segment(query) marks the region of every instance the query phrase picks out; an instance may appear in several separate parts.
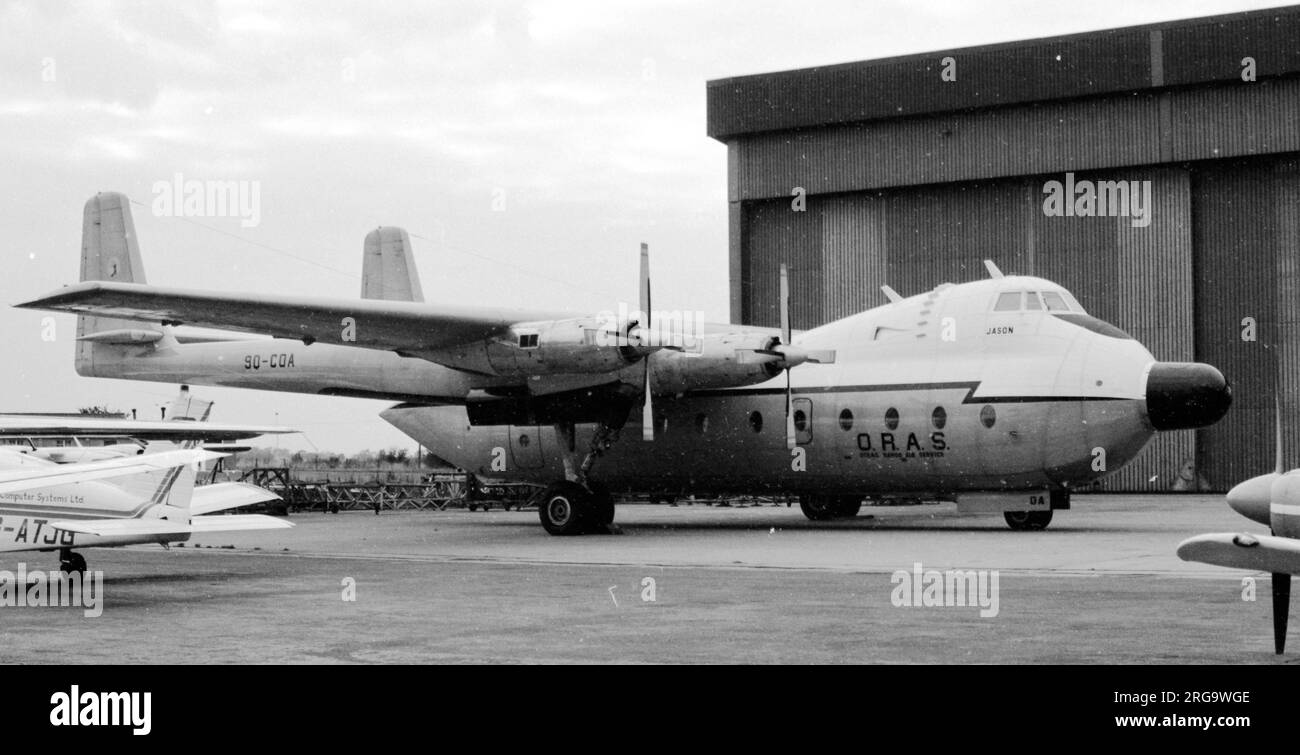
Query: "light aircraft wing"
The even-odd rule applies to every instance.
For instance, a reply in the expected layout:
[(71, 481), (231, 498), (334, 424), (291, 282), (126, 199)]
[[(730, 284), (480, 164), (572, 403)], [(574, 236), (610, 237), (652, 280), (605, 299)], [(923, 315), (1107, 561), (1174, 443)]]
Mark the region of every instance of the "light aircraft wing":
[(231, 482), (196, 487), (193, 492), (190, 504), (191, 515), (197, 516), (263, 502), (279, 500), (279, 496), (265, 489), (247, 483)]
[(143, 421), (120, 419), (15, 415), (0, 415), (0, 435), (69, 435), (82, 437), (99, 436), (127, 436), (144, 440), (239, 440), (270, 434), (282, 434), (298, 432), (292, 428), (277, 426), (234, 425), (192, 421)]
[(108, 460), (69, 465), (43, 465), (21, 470), (0, 472), (0, 494), (142, 473), (155, 471), (219, 458), (224, 455), (202, 450), (182, 450), (153, 454), (138, 455)]
[(404, 301), (370, 300), (263, 294), (256, 295), (152, 286), (143, 284), (90, 281), (70, 286), (39, 299), (17, 305), (24, 308), (69, 312), (149, 322), (188, 325), (269, 335), (278, 337), (415, 354), (480, 341), (500, 333), (519, 322), (572, 318), (573, 313), (514, 310), (489, 307), (461, 307)]
[(292, 528), (292, 523), (264, 515), (230, 515), (230, 516), (194, 517), (188, 525), (161, 519), (140, 519), (134, 518), (87, 520), (59, 520), (51, 522), (48, 526), (61, 530), (84, 534), (107, 537), (134, 537), (175, 536), (221, 532)]
[(1300, 540), (1259, 534), (1225, 533), (1214, 533), (1192, 537), (1180, 543), (1176, 552), (1183, 560), (1200, 562), (1214, 565), (1275, 573), (1300, 574)]

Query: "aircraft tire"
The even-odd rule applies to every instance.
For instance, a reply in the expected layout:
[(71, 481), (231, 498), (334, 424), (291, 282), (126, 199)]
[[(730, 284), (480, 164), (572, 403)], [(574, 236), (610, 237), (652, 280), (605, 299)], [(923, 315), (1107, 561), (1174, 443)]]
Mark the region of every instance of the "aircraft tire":
[(837, 516), (843, 518), (852, 518), (858, 515), (862, 506), (862, 497), (858, 496), (844, 496), (838, 501), (837, 510)]
[(799, 498), (801, 510), (808, 519), (814, 521), (826, 521), (839, 518), (849, 518), (857, 516), (861, 507), (862, 497), (848, 496), (804, 495)]
[(81, 554), (71, 551), (64, 551), (61, 555), (60, 562), (61, 570), (65, 573), (84, 573), (87, 568), (87, 564), (84, 558)]
[(592, 524), (598, 527), (607, 527), (613, 523), (615, 516), (615, 506), (613, 497), (606, 486), (598, 481), (587, 480), (587, 488), (591, 497), (593, 516)]
[(543, 492), (538, 505), (539, 518), (545, 530), (551, 535), (574, 535), (583, 534), (594, 519), (593, 496), (578, 483), (565, 480), (554, 483)]
[(1051, 523), (1053, 512), (1049, 511), (1025, 512), (1004, 512), (1004, 518), (1010, 528), (1017, 531), (1036, 531), (1043, 530)]
[(822, 495), (801, 495), (799, 498), (801, 510), (810, 521), (826, 521), (837, 517), (837, 501), (834, 497)]

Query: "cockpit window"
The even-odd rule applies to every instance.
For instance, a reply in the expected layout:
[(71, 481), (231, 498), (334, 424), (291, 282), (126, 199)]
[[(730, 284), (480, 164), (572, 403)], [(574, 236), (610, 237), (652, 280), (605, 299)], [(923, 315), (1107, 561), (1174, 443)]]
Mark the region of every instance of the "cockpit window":
[(1056, 313), (1074, 313), (1085, 314), (1084, 310), (1067, 291), (1013, 291), (999, 294), (993, 311), (1002, 312), (1026, 311), (1037, 312), (1046, 311)]
[(1062, 295), (1056, 292), (1043, 292), (1043, 299), (1047, 306), (1047, 310), (1051, 312), (1066, 312), (1070, 311), (1070, 307)]
[(995, 307), (995, 311), (1016, 311), (1020, 309), (1021, 299), (1021, 292), (1006, 292), (999, 295)]

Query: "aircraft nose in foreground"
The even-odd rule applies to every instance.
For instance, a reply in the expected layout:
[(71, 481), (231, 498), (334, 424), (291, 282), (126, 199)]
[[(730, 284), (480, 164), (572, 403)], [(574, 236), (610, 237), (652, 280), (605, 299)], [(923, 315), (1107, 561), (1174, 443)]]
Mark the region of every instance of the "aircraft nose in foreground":
[(1224, 416), (1231, 404), (1232, 390), (1223, 374), (1211, 365), (1200, 363), (1158, 362), (1152, 366), (1148, 375), (1146, 391), (1146, 409), (1149, 422), (1157, 430), (1193, 429), (1212, 425)]

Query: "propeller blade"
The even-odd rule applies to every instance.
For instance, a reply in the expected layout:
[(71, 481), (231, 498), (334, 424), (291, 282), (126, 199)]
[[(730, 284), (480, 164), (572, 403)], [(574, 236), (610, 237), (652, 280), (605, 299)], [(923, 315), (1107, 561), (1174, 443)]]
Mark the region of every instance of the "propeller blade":
[(652, 395), (650, 383), (650, 374), (648, 365), (649, 359), (648, 356), (644, 359), (647, 363), (643, 388), (643, 402), (642, 435), (643, 441), (654, 441), (654, 430), (652, 400)]
[(790, 345), (792, 338), (792, 329), (790, 317), (790, 297), (788, 273), (787, 266), (783, 263), (780, 267), (780, 323), (782, 344)]
[[(648, 244), (642, 241), (641, 247), (640, 282), (640, 306), (645, 318), (644, 330), (649, 334), (652, 325), (651, 316), (651, 294)], [(654, 432), (650, 364), (650, 354), (644, 356), (642, 437), (644, 441), (654, 441)]]
[(1275, 653), (1281, 655), (1284, 651), (1289, 615), (1289, 610), (1291, 586), (1291, 575), (1287, 573), (1272, 573), (1272, 580), (1273, 623), (1274, 627)]
[(1275, 468), (1275, 472), (1279, 475), (1284, 474), (1283, 433), (1280, 400), (1280, 396), (1275, 396), (1275, 431), (1276, 435), (1275, 442), (1276, 463)]
[(641, 247), (640, 280), (639, 284), (640, 292), (640, 308), (645, 318), (644, 329), (648, 331), (652, 328), (650, 275), (649, 270), (649, 257), (648, 244), (642, 242)]
[(789, 367), (785, 371), (786, 381), (786, 444), (788, 449), (794, 449), (796, 446), (796, 433), (792, 409), (792, 393)]

